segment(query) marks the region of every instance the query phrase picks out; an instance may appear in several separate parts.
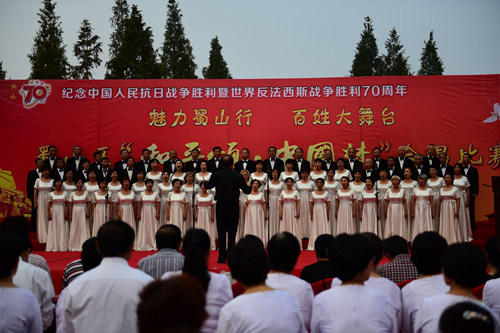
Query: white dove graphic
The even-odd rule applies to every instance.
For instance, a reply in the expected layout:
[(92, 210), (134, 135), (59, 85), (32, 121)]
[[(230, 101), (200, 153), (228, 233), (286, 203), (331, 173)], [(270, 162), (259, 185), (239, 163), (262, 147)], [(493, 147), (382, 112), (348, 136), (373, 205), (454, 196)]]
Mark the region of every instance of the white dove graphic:
[(493, 107), (494, 107), (494, 112), (490, 113), (493, 114), (488, 118), (482, 121), (484, 123), (489, 123), (494, 122), (500, 119), (500, 105), (499, 103), (495, 103)]

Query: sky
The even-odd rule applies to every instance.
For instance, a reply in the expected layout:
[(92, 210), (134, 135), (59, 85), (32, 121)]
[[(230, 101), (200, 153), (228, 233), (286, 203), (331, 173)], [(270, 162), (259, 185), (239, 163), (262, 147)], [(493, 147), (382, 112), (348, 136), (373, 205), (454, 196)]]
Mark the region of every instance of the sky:
[[(342, 0), (178, 0), (186, 36), (190, 40), (198, 67), (196, 73), (200, 78), (202, 68), (208, 64), (211, 39), (217, 35), (223, 48), (222, 53), (234, 79), (343, 77), (348, 76), (363, 27), (364, 17), (369, 15), (373, 21), (375, 35), (380, 53), (385, 53), (384, 43), (393, 27), (397, 30), (414, 74), (419, 70), (422, 49), (432, 29), (445, 68), (444, 75), (500, 74), (500, 0)], [(34, 37), (39, 27), (37, 14), (42, 6), (41, 0), (0, 0), (0, 59), (9, 79), (24, 79), (29, 77), (31, 66), (27, 54), (31, 52)], [(61, 21), (67, 56), (71, 64), (76, 65), (77, 61), (73, 54), (73, 46), (77, 40), (78, 31), (83, 20), (88, 19), (103, 43), (102, 65), (92, 71), (94, 79), (104, 79), (105, 62), (109, 60), (108, 51), (109, 37), (112, 31), (110, 21), (114, 0), (58, 0), (55, 10)], [(167, 0), (128, 0), (129, 5), (136, 4), (142, 13), (144, 21), (153, 29), (155, 50), (163, 44), (167, 10)]]

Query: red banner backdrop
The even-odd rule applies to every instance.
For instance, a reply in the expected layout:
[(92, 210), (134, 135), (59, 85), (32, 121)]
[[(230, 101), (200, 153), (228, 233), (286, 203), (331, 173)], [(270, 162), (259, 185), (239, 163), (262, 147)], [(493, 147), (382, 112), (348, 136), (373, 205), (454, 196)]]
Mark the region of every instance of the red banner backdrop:
[(248, 147), (253, 158), (260, 156), (266, 159), (268, 146), (277, 145), (281, 159), (291, 158), (295, 147), (302, 147), (309, 161), (322, 156), (325, 148), (331, 148), (336, 158), (346, 155), (348, 147), (355, 147), (360, 161), (370, 156), (375, 145), (382, 148), (384, 157), (397, 154), (398, 146), (407, 145), (409, 158), (418, 152), (425, 154), (428, 143), (436, 144), (439, 152), (448, 153), (450, 165), (461, 160), (465, 152), (472, 154), (472, 163), (480, 170), (480, 196), (476, 202), (478, 221), (493, 210), (492, 192), (481, 184), (491, 184), (491, 175), (500, 175), (500, 75), (475, 76), (389, 77), (241, 80), (91, 80), (86, 81), (32, 80), (0, 80), (1, 144), (0, 185), (3, 189), (0, 200), (4, 202), (0, 214), (4, 216), (21, 210), (24, 214), (31, 205), (25, 199), (27, 173), (33, 169), (35, 157), (46, 158), (48, 145), (57, 145), (59, 157), (70, 157), (73, 145), (81, 145), (84, 153), (91, 161), (94, 150), (100, 150), (114, 162), (118, 160), (121, 147), (129, 149), (134, 157), (139, 158), (143, 148), (149, 148), (160, 161), (167, 160), (170, 149), (175, 149), (183, 160), (188, 162), (191, 149), (199, 147), (204, 158), (211, 158), (211, 148), (217, 145), (237, 159), (242, 148)]

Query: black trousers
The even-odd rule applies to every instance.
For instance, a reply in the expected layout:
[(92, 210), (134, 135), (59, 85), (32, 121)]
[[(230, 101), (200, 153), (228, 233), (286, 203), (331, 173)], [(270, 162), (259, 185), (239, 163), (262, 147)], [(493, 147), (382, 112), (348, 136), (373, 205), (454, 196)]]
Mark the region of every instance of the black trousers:
[(470, 217), (471, 229), (474, 230), (475, 230), (475, 196), (473, 196), (471, 195), (469, 199), (469, 209)]
[[(219, 244), (219, 260), (226, 260), (229, 254), (235, 243), (235, 239), (237, 231), (239, 215), (239, 201), (227, 200), (218, 200), (216, 204), (216, 208), (217, 228)], [(226, 249), (226, 233), (228, 236), (227, 252)]]

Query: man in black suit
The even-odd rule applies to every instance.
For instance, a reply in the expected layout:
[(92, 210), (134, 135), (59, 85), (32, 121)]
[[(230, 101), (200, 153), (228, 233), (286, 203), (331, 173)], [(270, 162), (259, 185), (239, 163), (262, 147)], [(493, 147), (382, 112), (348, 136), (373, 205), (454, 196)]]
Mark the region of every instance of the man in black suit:
[(299, 147), (295, 149), (295, 153), (294, 156), (295, 158), (292, 171), (296, 171), (300, 176), (302, 170), (308, 169), (306, 170), (311, 170), (311, 166), (309, 161), (303, 159), (303, 149)]
[(374, 147), (372, 151), (373, 156), (373, 160), (374, 168), (378, 170), (385, 169), (389, 168), (386, 160), (381, 158), (381, 149), (378, 147)]
[(65, 181), (66, 179), (66, 175), (67, 171), (65, 168), (65, 164), (63, 159), (59, 158), (57, 158), (56, 162), (56, 166), (51, 172), (50, 178), (54, 179), (56, 182), (56, 180), (60, 180)]
[(349, 170), (350, 171), (352, 176), (354, 176), (354, 171), (363, 169), (363, 165), (362, 162), (356, 159), (356, 149), (352, 147), (348, 149), (348, 156), (349, 158), (346, 162), (345, 168)]
[(251, 174), (256, 171), (256, 169), (255, 162), (249, 159), (249, 155), (250, 155), (249, 151), (246, 147), (241, 150), (241, 160), (236, 163), (235, 165), (235, 169), (239, 174), (242, 170), (246, 170)]
[(440, 153), (439, 156), (439, 163), (437, 167), (438, 175), (439, 177), (443, 177), (447, 174), (449, 173), (449, 174), (453, 175), (454, 173), (453, 167), (451, 165), (447, 164), (448, 156), (444, 153)]
[(329, 169), (336, 170), (337, 168), (336, 162), (333, 159), (333, 155), (331, 150), (330, 149), (326, 149), (324, 152), (324, 158), (322, 162), (322, 169), (326, 171), (331, 170)]
[(366, 158), (364, 163), (363, 166), (362, 179), (363, 183), (367, 178), (373, 179), (372, 180), (374, 184), (379, 178), (378, 174), (378, 170), (374, 168), (373, 161), (371, 158)]
[(48, 157), (44, 162), (44, 166), (50, 167), (51, 173), (56, 166), (57, 154), (57, 147), (53, 145), (50, 145), (48, 149)]
[(164, 173), (165, 171), (171, 174), (175, 172), (175, 163), (179, 160), (177, 157), (177, 153), (173, 148), (169, 153), (169, 159), (163, 163), (163, 169)]
[(436, 148), (434, 144), (429, 144), (427, 147), (426, 155), (423, 160), (423, 164), (428, 170), (430, 166), (438, 167), (439, 163), (439, 159), (436, 152)]
[(277, 171), (278, 169), (278, 174), (282, 174), (280, 173), (284, 171), (284, 162), (276, 156), (277, 152), (277, 148), (273, 146), (268, 147), (269, 158), (263, 161), (263, 171), (267, 173), (270, 179), (272, 178), (272, 171), (276, 169)]
[(140, 171), (142, 172), (142, 168), (141, 170), (137, 169), (135, 166), (135, 160), (131, 155), (127, 160), (127, 167), (123, 172), (121, 179), (128, 179), (131, 183), (132, 184), (136, 182), (137, 182), (137, 173)]
[(415, 163), (414, 167), (412, 171), (412, 179), (418, 181), (418, 177), (422, 174), (425, 174), (429, 179), (430, 175), (429, 172), (429, 168), (424, 165), (423, 160), (423, 156), (419, 154), (415, 154)]
[(101, 161), (101, 169), (98, 171), (97, 176), (98, 181), (105, 180), (109, 183), (111, 180), (111, 174), (113, 170), (110, 169), (109, 166), (110, 163), (108, 158), (107, 157), (103, 157)]
[(86, 158), (85, 157), (81, 155), (82, 150), (80, 146), (74, 146), (73, 149), (73, 156), (67, 159), (66, 164), (66, 169), (68, 170), (72, 170), (75, 176), (77, 176), (82, 170), (82, 165), (84, 160), (85, 162)]
[(95, 151), (93, 155), (94, 159), (94, 164), (93, 162), (90, 166), (90, 169), (96, 172), (96, 176), (101, 169), (102, 153), (99, 151)]
[[(142, 172), (145, 176), (150, 170), (151, 172), (151, 163), (150, 159), (151, 151), (146, 148), (142, 150), (142, 160), (136, 163), (134, 158), (134, 163), (135, 173)], [(129, 166), (129, 160), (127, 160), (127, 169)], [(131, 178), (131, 183), (134, 183)]]
[(194, 148), (191, 152), (191, 154), (192, 160), (187, 162), (185, 167), (187, 172), (192, 172), (197, 173), (201, 171), (200, 166), (200, 165), (203, 160), (199, 159), (199, 156), (200, 152), (198, 148)]
[[(82, 168), (78, 174), (76, 176), (75, 181), (79, 179), (82, 179), (84, 183), (88, 182), (89, 180), (90, 165), (90, 163), (88, 160), (84, 160), (82, 163)], [(96, 174), (96, 179), (97, 177), (97, 172)]]
[(36, 231), (37, 210), (33, 208), (34, 206), (34, 185), (37, 179), (42, 177), (42, 170), (44, 167), (44, 162), (41, 158), (37, 158), (35, 161), (36, 168), (28, 172), (26, 186), (27, 184), (27, 196), (31, 202), (31, 230)]
[[(205, 187), (209, 189), (216, 187), (217, 189), (215, 197), (216, 203), (216, 209), (217, 227), (219, 243), (219, 252), (218, 263), (225, 263), (235, 242), (235, 238), (238, 226), (239, 212), (239, 201), (240, 189), (246, 194), (251, 194), (251, 189), (246, 183), (242, 175), (232, 170), (233, 162), (233, 158), (229, 155), (225, 155), (221, 162), (222, 170), (213, 174)], [(228, 244), (226, 252), (226, 233), (228, 236)]]
[(470, 185), (469, 211), (470, 215), (471, 226), (472, 230), (475, 230), (475, 200), (479, 193), (479, 179), (478, 172), (477, 168), (473, 167), (470, 162), (470, 154), (466, 153), (463, 156), (464, 171), (465, 175), (469, 181)]
[(127, 166), (127, 160), (129, 156), (129, 151), (125, 148), (120, 151), (121, 160), (114, 163), (114, 171), (115, 169), (118, 173), (118, 179), (121, 179)]
[(402, 171), (398, 168), (396, 168), (396, 160), (394, 156), (389, 156), (387, 159), (387, 165), (388, 163), (387, 170), (388, 179), (391, 179), (392, 176), (396, 175), (403, 179), (403, 175)]
[(208, 171), (213, 173), (217, 171), (222, 169), (221, 159), (221, 147), (217, 146), (214, 146), (212, 150), (213, 154), (213, 158), (209, 160), (207, 164), (208, 168)]
[(395, 162), (395, 166), (397, 170), (402, 174), (400, 175), (404, 175), (404, 171), (406, 168), (410, 168), (410, 170), (413, 170), (413, 165), (414, 167), (413, 161), (406, 157), (407, 150), (406, 146), (400, 146), (398, 149), (398, 157)]

